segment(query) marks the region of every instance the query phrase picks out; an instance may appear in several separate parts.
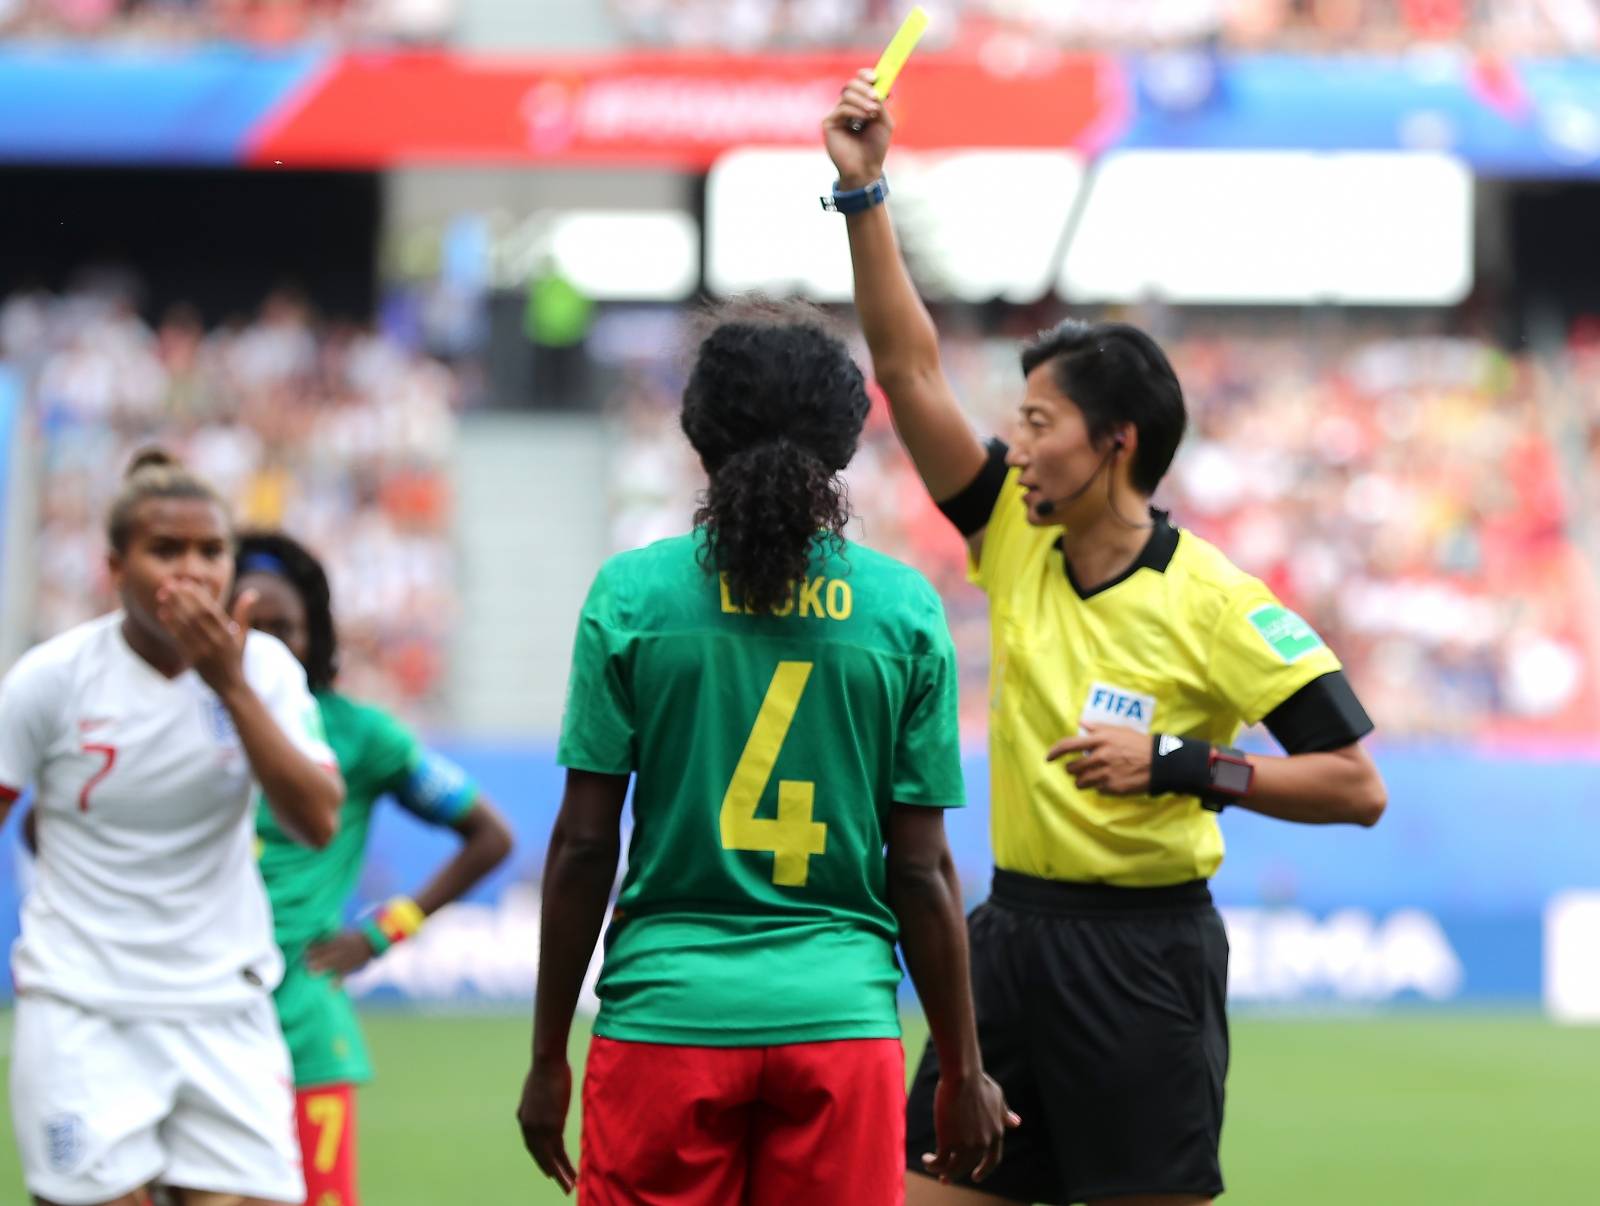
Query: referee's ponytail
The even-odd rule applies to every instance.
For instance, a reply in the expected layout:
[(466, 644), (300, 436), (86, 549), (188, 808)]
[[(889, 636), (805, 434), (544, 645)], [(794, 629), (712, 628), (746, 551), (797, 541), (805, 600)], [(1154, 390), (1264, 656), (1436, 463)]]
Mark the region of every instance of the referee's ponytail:
[(694, 521), (707, 535), (702, 556), (706, 569), (725, 575), (731, 597), (754, 612), (779, 609), (806, 573), (818, 539), (839, 542), (851, 512), (840, 473), (853, 457), (870, 404), (862, 375), (842, 341), (828, 331), (820, 311), (802, 304), (746, 299), (711, 314), (712, 329), (701, 341), (684, 395), (681, 424), (711, 479)]

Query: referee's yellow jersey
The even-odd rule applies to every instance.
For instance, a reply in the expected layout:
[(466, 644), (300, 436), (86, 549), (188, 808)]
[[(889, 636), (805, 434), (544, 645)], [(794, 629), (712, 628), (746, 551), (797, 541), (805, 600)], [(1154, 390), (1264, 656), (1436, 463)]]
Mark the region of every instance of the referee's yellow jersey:
[(1341, 669), (1338, 659), (1302, 619), (1282, 606), (1265, 584), (1235, 567), (1214, 545), (1170, 525), (1160, 512), (1145, 551), (1124, 575), (1087, 593), (1078, 590), (1059, 546), (1061, 528), (1030, 526), (1012, 469), (990, 514), (972, 579), (990, 598), (991, 640), (990, 757), (992, 842), (997, 867), (1036, 877), (1144, 888), (1211, 877), (1225, 852), (1217, 818), (1194, 797), (1114, 797), (1078, 787), (1061, 763), (1046, 763), (1048, 748), (1086, 723), (1113, 724), (1229, 745), (1244, 725), (1257, 723), (1312, 681)]

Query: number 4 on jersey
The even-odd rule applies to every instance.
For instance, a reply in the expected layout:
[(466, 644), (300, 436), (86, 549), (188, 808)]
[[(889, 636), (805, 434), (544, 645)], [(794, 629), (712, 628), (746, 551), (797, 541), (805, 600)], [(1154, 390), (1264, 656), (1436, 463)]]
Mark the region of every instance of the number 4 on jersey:
[(778, 665), (723, 800), (720, 815), (721, 838), (724, 849), (774, 853), (772, 883), (782, 886), (802, 886), (807, 882), (810, 856), (825, 854), (827, 827), (812, 820), (815, 783), (808, 781), (779, 781), (777, 819), (756, 818), (755, 813), (770, 781), (779, 752), (787, 736), (814, 664), (784, 661)]

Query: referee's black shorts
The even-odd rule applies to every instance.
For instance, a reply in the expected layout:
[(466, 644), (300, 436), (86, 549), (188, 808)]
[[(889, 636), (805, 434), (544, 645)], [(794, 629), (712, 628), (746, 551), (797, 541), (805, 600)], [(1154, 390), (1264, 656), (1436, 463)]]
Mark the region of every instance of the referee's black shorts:
[[(1129, 1194), (1221, 1194), (1223, 1187), (1218, 1157), (1229, 1049), (1225, 1002), (1229, 944), (1204, 880), (1151, 890), (1055, 882), (997, 870), (990, 899), (967, 919), (977, 1023), (986, 1071), (1000, 1083), (1023, 1124), (1007, 1136), (1003, 1163), (979, 1188), (1021, 1202), (1061, 1204)], [(930, 1041), (910, 1092), (907, 1132), (907, 1167), (920, 1172), (922, 1154), (936, 1150), (932, 1108), (939, 1067)]]

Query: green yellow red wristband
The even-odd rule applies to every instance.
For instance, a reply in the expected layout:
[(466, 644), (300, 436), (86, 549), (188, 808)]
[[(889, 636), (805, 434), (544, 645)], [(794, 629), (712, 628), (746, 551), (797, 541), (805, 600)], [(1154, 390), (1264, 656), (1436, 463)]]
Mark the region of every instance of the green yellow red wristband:
[(415, 901), (407, 897), (394, 897), (379, 910), (375, 920), (392, 945), (410, 938), (420, 930), (426, 917)]
[(374, 918), (367, 918), (361, 924), (359, 928), (367, 940), (375, 956), (380, 956), (385, 953), (391, 944), (389, 940)]
[(415, 901), (407, 897), (395, 897), (382, 906), (376, 914), (363, 922), (361, 928), (376, 954), (381, 954), (392, 946), (413, 936), (420, 930), (426, 916)]

